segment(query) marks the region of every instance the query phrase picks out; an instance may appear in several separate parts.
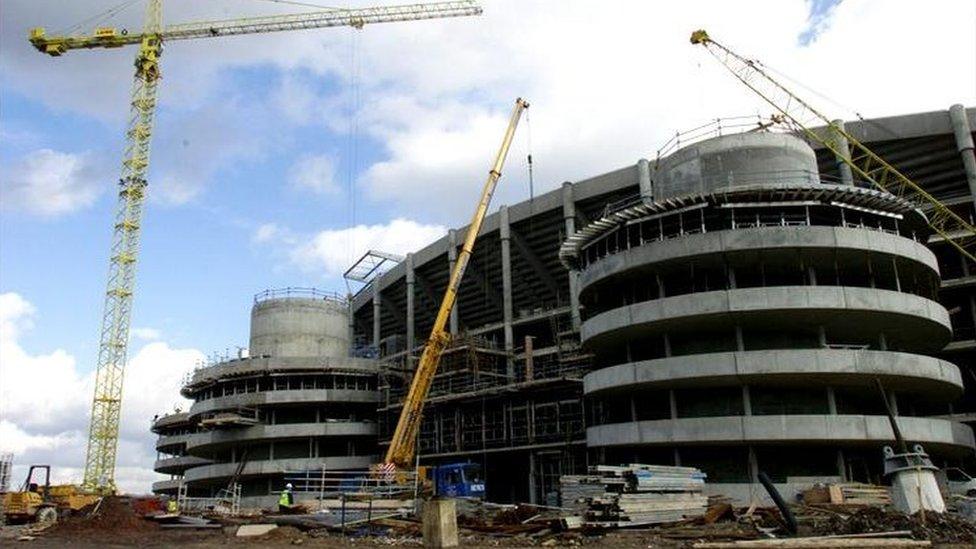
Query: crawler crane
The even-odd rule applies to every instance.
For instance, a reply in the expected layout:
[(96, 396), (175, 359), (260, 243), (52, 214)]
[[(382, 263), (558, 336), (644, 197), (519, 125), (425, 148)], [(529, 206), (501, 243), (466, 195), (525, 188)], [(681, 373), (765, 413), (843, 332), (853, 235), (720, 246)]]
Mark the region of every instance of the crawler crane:
[(482, 10), (474, 0), (345, 9), (326, 8), (306, 13), (188, 23), (162, 26), (162, 0), (149, 0), (142, 32), (133, 33), (108, 27), (97, 28), (91, 35), (48, 36), (42, 27), (30, 30), (29, 40), (36, 49), (54, 57), (76, 49), (114, 48), (138, 44), (125, 150), (119, 185), (119, 196), (110, 259), (109, 275), (102, 322), (83, 487), (87, 492), (114, 493), (114, 474), (119, 430), (123, 376), (127, 356), (131, 311), (143, 208), (146, 194), (150, 149), (163, 44), (170, 41), (344, 26), (360, 29), (369, 24), (479, 15)]
[[(506, 132), (487, 179), (464, 240), (428, 339), (415, 372), (384, 461), (380, 468), (388, 478), (397, 479), (397, 473), (413, 469), (416, 456), (416, 440), (421, 424), (424, 404), (440, 362), (443, 351), (450, 341), (450, 335), (445, 329), (478, 235), (481, 228), (507, 156), (518, 123), (523, 112), (530, 105), (520, 97), (515, 103)], [(473, 469), (465, 470), (465, 463), (448, 466), (461, 473), (456, 477), (459, 482), (448, 483), (439, 467), (433, 471), (435, 490), (442, 495), (446, 487), (452, 495), (480, 497), (484, 495), (484, 483), (479, 479), (466, 479), (468, 471), (477, 474)]]

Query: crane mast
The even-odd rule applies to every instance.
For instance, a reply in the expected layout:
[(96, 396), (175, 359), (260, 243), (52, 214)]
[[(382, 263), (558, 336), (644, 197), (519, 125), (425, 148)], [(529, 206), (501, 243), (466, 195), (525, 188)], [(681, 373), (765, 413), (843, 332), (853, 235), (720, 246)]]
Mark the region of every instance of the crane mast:
[(114, 491), (114, 475), (120, 420), (122, 389), (127, 354), (136, 262), (138, 254), (151, 140), (159, 75), (161, 0), (149, 0), (144, 27), (135, 64), (136, 69), (132, 87), (125, 151), (119, 183), (119, 196), (111, 248), (107, 288), (104, 304), (96, 371), (95, 390), (92, 403), (83, 488), (89, 491)]
[[(759, 61), (747, 59), (715, 41), (703, 30), (697, 30), (691, 34), (691, 44), (701, 45), (740, 81), (781, 113), (794, 129), (833, 152), (835, 156), (861, 178), (882, 190), (911, 201), (918, 207), (924, 209), (931, 229), (970, 260), (976, 261), (972, 249), (976, 239), (976, 228), (854, 137), (841, 126), (814, 108), (771, 76)], [(809, 128), (811, 124), (823, 125), (825, 132), (821, 134)], [(846, 138), (850, 149), (841, 145)]]
[(476, 240), (481, 228), (507, 156), (518, 123), (523, 112), (530, 105), (522, 99), (518, 98), (511, 114), (508, 126), (486, 181), (458, 256), (429, 337), (415, 372), (384, 461), (385, 468), (388, 472), (412, 467), (416, 452), (416, 441), (422, 418), (423, 407), (444, 350), (451, 338), (445, 327), (457, 299), (457, 295)]
[(474, 0), (373, 7), (358, 9), (325, 9), (308, 13), (188, 23), (163, 27), (162, 22), (162, 0), (148, 0), (144, 26), (140, 33), (132, 34), (112, 28), (98, 28), (92, 35), (47, 36), (43, 28), (33, 28), (29, 34), (29, 42), (42, 53), (58, 56), (75, 49), (112, 48), (138, 44), (124, 152), (101, 328), (84, 476), (82, 487), (89, 492), (111, 493), (115, 491), (114, 477), (121, 412), (123, 381), (126, 361), (140, 237), (146, 191), (158, 83), (160, 76), (159, 62), (164, 41), (345, 26), (359, 29), (368, 24), (479, 15), (483, 11)]

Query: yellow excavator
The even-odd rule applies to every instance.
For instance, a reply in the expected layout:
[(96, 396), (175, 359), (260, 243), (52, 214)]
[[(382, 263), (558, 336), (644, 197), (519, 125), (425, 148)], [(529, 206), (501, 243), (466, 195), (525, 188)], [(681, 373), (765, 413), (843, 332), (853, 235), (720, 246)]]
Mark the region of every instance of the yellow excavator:
[[(411, 382), (400, 416), (384, 461), (378, 468), (384, 475), (401, 483), (407, 481), (407, 476), (401, 473), (414, 471), (416, 454), (416, 440), (421, 424), (423, 408), (444, 349), (450, 342), (450, 334), (445, 328), (456, 301), (458, 292), (476, 240), (485, 218), (518, 124), (522, 114), (529, 105), (524, 99), (518, 98), (511, 114), (509, 124), (500, 147), (486, 181), (453, 270), (430, 334)], [(485, 493), (485, 484), (478, 465), (473, 463), (458, 463), (429, 468), (420, 466), (415, 472), (425, 486), (438, 495), (483, 498)]]
[[(6, 492), (3, 497), (3, 510), (6, 522), (11, 524), (20, 523), (54, 523), (61, 516), (81, 509), (96, 502), (100, 496), (82, 493), (78, 486), (69, 484), (51, 486), (50, 481), (50, 465), (31, 465), (26, 478), (19, 491)], [(44, 483), (40, 484), (34, 481), (35, 471), (44, 471)]]

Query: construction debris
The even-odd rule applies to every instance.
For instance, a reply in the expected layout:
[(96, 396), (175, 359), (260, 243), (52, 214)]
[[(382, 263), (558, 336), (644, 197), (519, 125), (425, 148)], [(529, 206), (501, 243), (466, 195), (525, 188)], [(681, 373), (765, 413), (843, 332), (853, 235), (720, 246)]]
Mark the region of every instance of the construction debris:
[(245, 525), (241, 525), (236, 532), (236, 537), (253, 537), (266, 535), (279, 527), (275, 524), (249, 524)]
[(910, 515), (891, 509), (886, 509), (879, 507), (864, 507), (849, 515), (838, 514), (816, 524), (815, 529), (817, 534), (855, 534), (911, 530), (912, 537), (919, 540), (929, 540), (936, 543), (961, 543), (976, 544), (976, 525), (955, 514), (949, 513), (921, 512)]
[(563, 506), (573, 508), (585, 518), (584, 526), (592, 528), (622, 527), (674, 522), (704, 515), (709, 501), (702, 493), (706, 475), (696, 468), (635, 464), (624, 466), (611, 466), (599, 465), (590, 468), (588, 475), (568, 475), (560, 478), (563, 497)]
[(897, 538), (863, 538), (826, 536), (827, 537), (770, 539), (738, 541), (732, 542), (705, 542), (693, 544), (693, 549), (738, 549), (758, 548), (801, 549), (868, 548), (905, 548), (930, 547), (932, 542)]

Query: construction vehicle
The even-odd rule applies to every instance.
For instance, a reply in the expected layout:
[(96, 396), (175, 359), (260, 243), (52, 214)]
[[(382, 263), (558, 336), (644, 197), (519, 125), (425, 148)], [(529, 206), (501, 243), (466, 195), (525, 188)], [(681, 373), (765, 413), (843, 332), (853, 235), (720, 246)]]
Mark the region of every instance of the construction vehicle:
[[(26, 478), (20, 490), (4, 494), (3, 504), (4, 516), (8, 523), (22, 523), (27, 522), (48, 523), (55, 522), (60, 516), (83, 508), (96, 502), (100, 496), (82, 493), (76, 485), (50, 485), (50, 465), (31, 465)], [(35, 471), (44, 471), (44, 484), (39, 484), (33, 480)]]
[[(787, 125), (789, 129), (823, 146), (834, 154), (841, 168), (842, 178), (853, 183), (854, 175), (877, 188), (910, 201), (925, 213), (930, 227), (937, 236), (954, 247), (969, 260), (975, 261), (973, 247), (976, 242), (976, 228), (846, 131), (841, 123), (824, 115), (772, 77), (760, 61), (743, 57), (711, 38), (705, 30), (695, 30), (690, 37), (691, 44), (702, 46), (740, 81), (780, 113), (775, 119)], [(823, 125), (819, 130), (810, 129), (811, 124)]]
[[(322, 8), (314, 12), (238, 19), (194, 22), (167, 26), (162, 26), (162, 0), (149, 0), (142, 32), (131, 32), (103, 26), (96, 28), (92, 34), (48, 36), (43, 28), (33, 28), (28, 39), (37, 50), (52, 56), (60, 56), (71, 50), (116, 48), (129, 45), (138, 45), (125, 150), (119, 185), (119, 197), (115, 220), (108, 281), (100, 333), (100, 340), (83, 486), (88, 492), (111, 493), (115, 492), (114, 475), (118, 440), (124, 367), (127, 360), (130, 323), (143, 210), (146, 194), (148, 168), (163, 44), (170, 41), (343, 26), (359, 29), (368, 24), (479, 15), (483, 11), (474, 0), (372, 7), (353, 9)], [(122, 7), (110, 10), (105, 14), (112, 15)]]
[[(412, 470), (415, 466), (416, 452), (416, 440), (420, 429), (424, 404), (440, 362), (442, 354), (452, 338), (446, 328), (450, 314), (455, 305), (462, 280), (502, 170), (521, 115), (529, 105), (519, 97), (515, 103), (506, 132), (483, 189), (452, 272), (430, 334), (414, 374), (383, 464), (378, 466), (380, 471), (390, 479), (402, 482), (405, 477), (396, 473)], [(453, 494), (483, 497), (486, 485), (481, 479), (480, 468), (473, 464), (452, 464), (432, 468), (418, 467), (416, 473), (419, 478), (425, 478), (432, 483), (435, 494), (446, 495)]]

